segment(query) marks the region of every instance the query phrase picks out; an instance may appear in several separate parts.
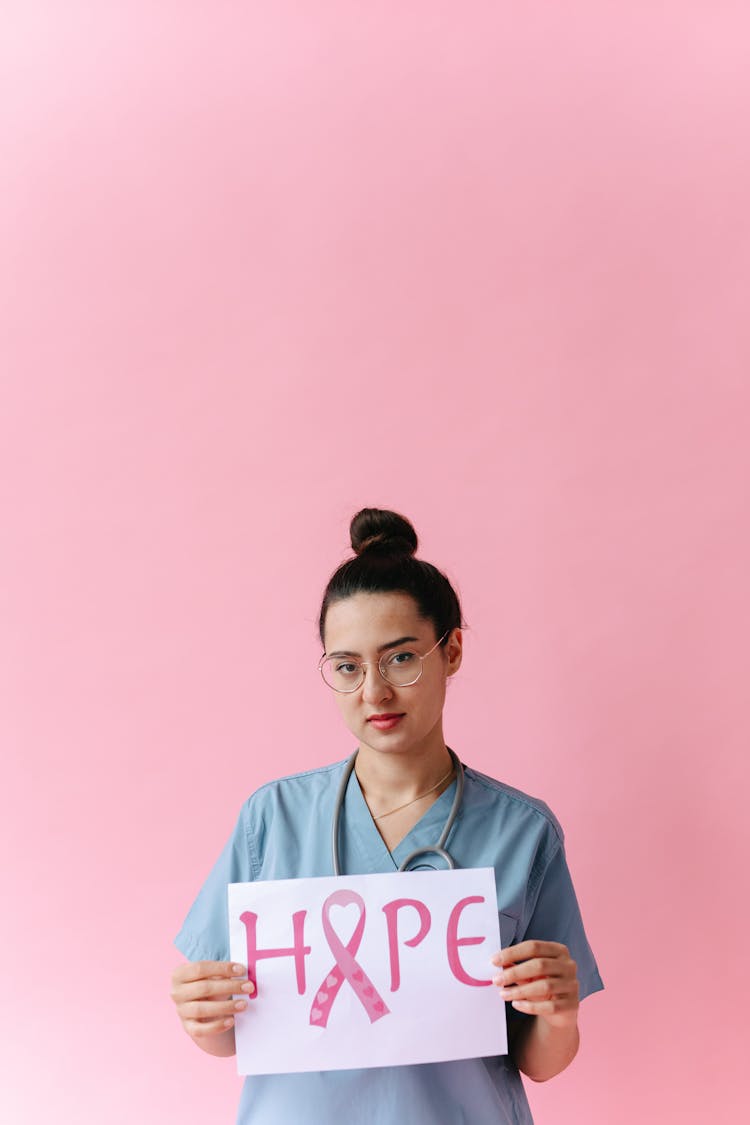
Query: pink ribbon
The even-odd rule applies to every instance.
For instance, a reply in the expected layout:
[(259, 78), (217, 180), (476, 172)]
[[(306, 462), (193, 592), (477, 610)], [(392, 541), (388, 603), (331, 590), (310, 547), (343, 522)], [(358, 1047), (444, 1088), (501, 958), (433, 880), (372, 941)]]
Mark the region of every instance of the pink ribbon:
[[(366, 911), (364, 900), (355, 892), (342, 889), (329, 895), (322, 907), (322, 922), (325, 935), (336, 962), (321, 984), (314, 998), (310, 1013), (310, 1025), (326, 1027), (333, 1003), (345, 979), (349, 982), (368, 1015), (372, 1024), (390, 1011), (369, 978), (355, 958), (364, 932)], [(359, 908), (360, 914), (353, 934), (345, 947), (330, 922), (330, 910), (333, 905), (346, 906), (353, 904)]]

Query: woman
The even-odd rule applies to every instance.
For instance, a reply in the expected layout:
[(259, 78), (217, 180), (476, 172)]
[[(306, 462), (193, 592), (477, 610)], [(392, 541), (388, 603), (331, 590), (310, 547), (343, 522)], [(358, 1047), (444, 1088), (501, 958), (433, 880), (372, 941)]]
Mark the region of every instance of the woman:
[[(577, 1012), (580, 998), (603, 987), (585, 935), (565, 859), (561, 829), (546, 805), (466, 767), (461, 808), (445, 845), (458, 867), (495, 867), (503, 949), (494, 956), (498, 1001), (507, 1003), (509, 1056), (407, 1066), (246, 1078), (237, 1121), (265, 1125), (302, 1121), (330, 1123), (342, 1112), (349, 1123), (524, 1123), (532, 1121), (519, 1072), (542, 1082), (570, 1064), (578, 1049)], [(346, 789), (339, 829), (340, 869), (348, 874), (396, 871), (414, 850), (434, 847), (449, 814), (460, 768), (443, 738), (442, 715), (448, 678), (458, 672), (462, 657), (461, 610), (453, 587), (437, 568), (414, 557), (418, 540), (411, 523), (393, 512), (365, 508), (351, 520), (351, 543), (356, 554), (332, 575), (324, 596), (318, 625), (325, 652), (319, 667), (359, 748)], [(185, 1030), (202, 1050), (222, 1057), (235, 1053), (233, 1017), (248, 1004), (231, 996), (254, 990), (244, 967), (229, 963), (225, 889), (229, 882), (332, 875), (330, 829), (345, 762), (267, 784), (245, 803), (234, 832), (187, 917), (175, 944), (192, 961), (174, 971), (172, 995)]]

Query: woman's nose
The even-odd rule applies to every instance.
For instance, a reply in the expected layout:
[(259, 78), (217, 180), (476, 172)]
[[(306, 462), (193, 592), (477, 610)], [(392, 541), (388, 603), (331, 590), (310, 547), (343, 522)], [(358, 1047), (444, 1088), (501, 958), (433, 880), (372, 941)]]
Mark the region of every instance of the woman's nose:
[(362, 698), (365, 703), (375, 704), (391, 696), (392, 692), (390, 686), (383, 676), (378, 665), (374, 664), (363, 667), (364, 680), (362, 690)]

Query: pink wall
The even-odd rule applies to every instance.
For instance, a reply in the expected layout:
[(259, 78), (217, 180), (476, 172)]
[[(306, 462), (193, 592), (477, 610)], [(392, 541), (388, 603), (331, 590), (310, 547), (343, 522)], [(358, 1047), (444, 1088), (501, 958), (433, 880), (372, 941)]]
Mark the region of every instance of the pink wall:
[(425, 551), (458, 581), (470, 623), (465, 664), (450, 701), (447, 734), (466, 761), (546, 799), (562, 818), (585, 919), (609, 990), (584, 1004), (582, 1056), (563, 1077), (530, 1093), (540, 1125), (735, 1122), (744, 1090), (746, 866), (748, 539), (750, 83), (747, 5), (726, 3), (333, 3), (16, 3), (2, 14), (2, 332), (0, 736), (3, 744), (4, 982), (2, 1120), (90, 1124), (232, 1121), (239, 1089), (232, 1063), (202, 1057), (179, 1031), (167, 993), (174, 933), (247, 794), (268, 777), (345, 756), (350, 743), (317, 677), (314, 623), (323, 582), (344, 554), (348, 517), (363, 503), (398, 506), (415, 521)]

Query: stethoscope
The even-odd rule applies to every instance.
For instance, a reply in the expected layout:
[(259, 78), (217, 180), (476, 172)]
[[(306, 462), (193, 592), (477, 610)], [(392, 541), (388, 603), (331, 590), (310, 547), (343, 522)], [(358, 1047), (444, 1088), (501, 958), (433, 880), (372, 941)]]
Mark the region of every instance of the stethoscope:
[[(398, 869), (399, 873), (407, 871), (416, 858), (426, 855), (436, 855), (443, 859), (449, 869), (456, 869), (456, 863), (444, 847), (458, 814), (462, 800), (464, 788), (464, 773), (462, 764), (454, 752), (447, 748), (456, 772), (456, 790), (451, 808), (439, 839), (435, 845), (417, 849), (408, 855)], [(349, 781), (356, 762), (357, 752), (355, 752), (347, 763), (338, 788), (334, 809), (332, 825), (332, 856), (334, 875), (341, 875), (339, 844), (339, 833), (342, 810)], [(436, 870), (431, 864), (423, 865)]]

